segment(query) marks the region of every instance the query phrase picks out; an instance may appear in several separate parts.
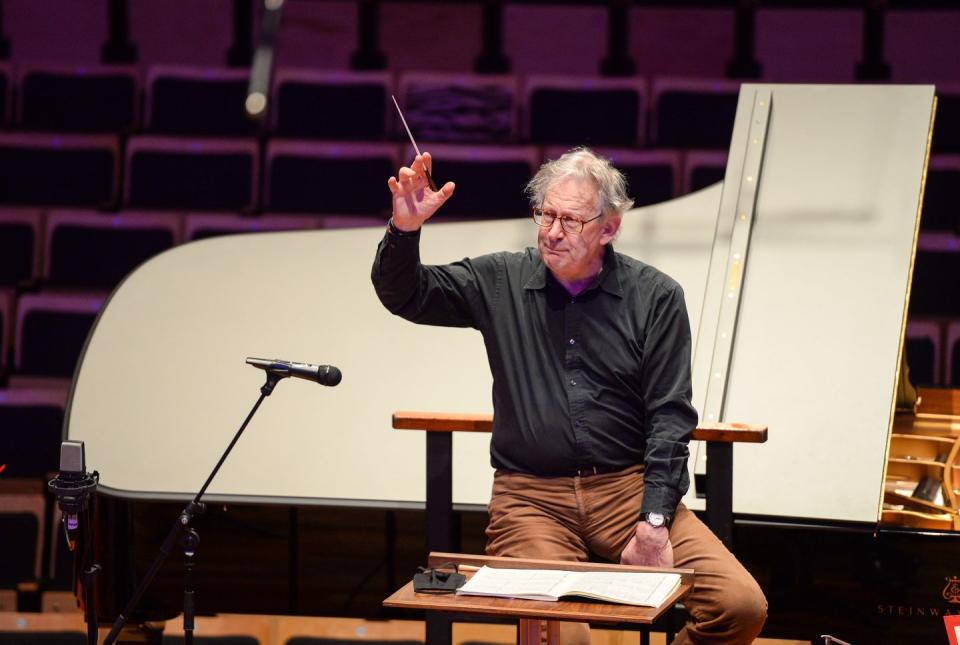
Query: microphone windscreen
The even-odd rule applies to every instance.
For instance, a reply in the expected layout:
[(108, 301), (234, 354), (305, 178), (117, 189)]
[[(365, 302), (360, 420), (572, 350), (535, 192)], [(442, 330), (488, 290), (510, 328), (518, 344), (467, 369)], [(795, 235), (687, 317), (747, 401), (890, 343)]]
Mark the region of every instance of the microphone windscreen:
[(60, 461), (60, 470), (61, 474), (82, 474), (85, 470), (85, 456), (84, 443), (81, 441), (72, 441), (68, 440), (62, 442), (61, 446)]
[(319, 376), (319, 382), (324, 385), (329, 386), (336, 386), (342, 381), (342, 372), (335, 366), (328, 365), (321, 368)]

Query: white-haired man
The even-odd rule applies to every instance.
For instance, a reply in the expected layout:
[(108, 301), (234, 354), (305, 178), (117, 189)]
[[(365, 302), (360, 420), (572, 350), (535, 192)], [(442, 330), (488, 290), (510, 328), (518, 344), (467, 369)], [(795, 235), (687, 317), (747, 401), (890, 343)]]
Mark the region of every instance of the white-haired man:
[[(675, 643), (749, 643), (759, 634), (766, 616), (766, 601), (757, 583), (701, 521), (680, 502), (689, 485), (687, 443), (698, 418), (690, 400), (690, 332), (682, 290), (677, 283), (657, 269), (612, 250), (623, 213), (631, 207), (623, 175), (606, 160), (581, 147), (543, 165), (527, 187), (538, 234), (537, 247), (521, 252), (494, 253), (441, 266), (424, 266), (419, 261), (420, 228), (455, 191), (451, 181), (434, 193), (424, 176), (433, 163), (427, 152), (387, 181), (393, 197), (393, 215), (377, 254), (371, 275), (379, 298), (390, 311), (416, 323), (476, 328), (483, 334), (493, 378), (494, 423), (490, 458), (496, 470), (489, 512), (487, 553), (493, 555), (584, 561), (593, 556), (629, 564), (688, 567), (696, 571), (695, 588), (685, 602), (693, 620), (677, 636)], [(565, 624), (560, 633), (563, 643), (589, 643), (589, 632), (583, 625)]]

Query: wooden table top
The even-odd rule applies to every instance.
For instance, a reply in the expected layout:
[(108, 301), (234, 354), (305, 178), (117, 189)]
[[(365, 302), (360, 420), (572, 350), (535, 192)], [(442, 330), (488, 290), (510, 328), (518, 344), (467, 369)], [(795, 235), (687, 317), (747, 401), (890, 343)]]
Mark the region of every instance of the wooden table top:
[[(688, 569), (670, 569), (662, 570), (629, 566), (500, 558), (454, 554), (430, 554), (430, 563), (449, 562), (472, 565), (490, 564), (496, 566), (507, 564), (512, 568), (544, 568), (582, 571), (586, 570), (605, 571), (661, 571), (681, 574), (681, 584), (660, 608), (653, 608), (584, 600), (561, 600), (556, 602), (468, 595), (415, 593), (412, 580), (382, 602), (385, 607), (451, 612), (467, 614), (505, 616), (523, 618), (599, 623), (627, 623), (650, 624), (693, 588), (693, 571)], [(469, 578), (473, 572), (462, 571)]]

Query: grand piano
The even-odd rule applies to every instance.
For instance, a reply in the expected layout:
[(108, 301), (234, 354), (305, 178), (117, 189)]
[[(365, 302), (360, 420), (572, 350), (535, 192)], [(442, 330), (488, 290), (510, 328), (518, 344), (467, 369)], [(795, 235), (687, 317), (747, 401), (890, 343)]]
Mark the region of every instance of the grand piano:
[[(705, 422), (739, 421), (770, 426), (767, 444), (736, 446), (733, 484), (735, 552), (761, 583), (771, 604), (765, 635), (812, 639), (826, 632), (855, 642), (928, 642), (943, 636), (942, 615), (960, 609), (960, 594), (949, 591), (960, 571), (950, 563), (959, 546), (951, 453), (897, 437), (914, 434), (955, 440), (960, 433), (960, 392), (911, 390), (902, 367), (907, 310), (935, 100), (932, 86), (810, 86), (747, 84), (742, 87), (724, 181), (701, 192), (629, 212), (615, 248), (665, 270), (683, 285), (694, 335), (694, 403)], [(375, 301), (368, 268), (382, 228), (218, 237), (177, 247), (140, 267), (112, 294), (91, 333), (70, 394), (64, 435), (86, 442), (88, 466), (101, 474), (93, 532), (94, 559), (105, 568), (95, 587), (100, 620), (112, 622), (143, 575), (180, 507), (196, 492), (256, 397), (263, 374), (243, 364), (248, 355), (339, 365), (345, 378), (334, 390), (299, 381), (282, 382), (262, 407), (208, 491), (208, 511), (195, 524), (201, 536), (196, 577), (198, 611), (386, 617), (378, 603), (423, 562), (424, 437), (389, 429), (392, 411), (406, 409), (489, 413), (490, 379), (479, 334), (466, 330), (417, 327), (392, 317)], [(486, 435), (473, 433), (453, 439), (453, 497), (459, 550), (480, 552), (491, 476)], [(498, 249), (520, 249), (533, 243), (536, 229), (526, 219), (448, 223), (440, 217), (423, 232), (423, 261), (445, 262)], [(132, 618), (134, 622), (172, 618), (179, 612), (182, 565), (174, 553)], [(690, 508), (704, 509), (706, 450), (692, 446)], [(916, 497), (912, 487), (939, 473), (941, 496)]]

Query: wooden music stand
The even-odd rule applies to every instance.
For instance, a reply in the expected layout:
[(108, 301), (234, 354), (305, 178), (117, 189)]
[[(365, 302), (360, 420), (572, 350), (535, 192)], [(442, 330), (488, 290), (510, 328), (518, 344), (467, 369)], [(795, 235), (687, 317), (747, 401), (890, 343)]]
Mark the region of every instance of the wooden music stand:
[(678, 573), (681, 577), (681, 584), (659, 608), (654, 608), (597, 602), (562, 600), (554, 602), (479, 596), (420, 594), (414, 592), (412, 580), (382, 602), (385, 607), (448, 612), (463, 614), (514, 617), (519, 618), (518, 639), (519, 645), (540, 645), (542, 623), (546, 621), (547, 645), (559, 645), (558, 621), (610, 623), (626, 623), (649, 625), (693, 588), (694, 572), (690, 569), (662, 569), (612, 564), (586, 563), (442, 553), (430, 553), (427, 566), (434, 567), (447, 563), (477, 567), (488, 565), (504, 568), (529, 568), (574, 571), (650, 571)]

